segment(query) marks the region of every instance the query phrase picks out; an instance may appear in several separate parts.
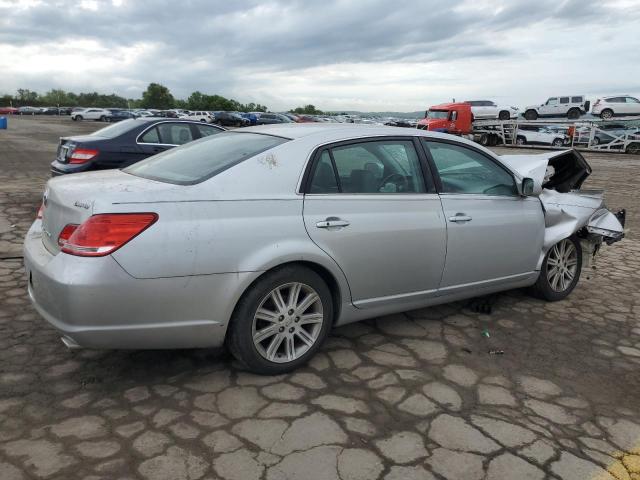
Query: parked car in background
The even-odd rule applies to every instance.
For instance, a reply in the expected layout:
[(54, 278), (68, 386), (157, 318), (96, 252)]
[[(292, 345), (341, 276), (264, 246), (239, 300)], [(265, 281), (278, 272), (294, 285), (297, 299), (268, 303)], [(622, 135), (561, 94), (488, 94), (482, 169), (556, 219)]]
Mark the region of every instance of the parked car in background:
[(164, 118), (178, 118), (178, 114), (176, 111), (172, 110), (163, 110), (161, 111), (156, 111), (154, 112), (154, 116)]
[(106, 121), (112, 123), (121, 121), (129, 119), (133, 119), (138, 118), (139, 115), (134, 112), (127, 110), (114, 109), (110, 109), (110, 115), (106, 117)]
[(153, 155), (198, 139), (224, 131), (224, 128), (199, 122), (180, 120), (165, 120), (156, 118), (128, 119), (97, 131), (89, 135), (61, 137), (57, 151), (56, 158), (51, 165), (52, 176), (89, 171), (125, 167)]
[(44, 115), (60, 115), (60, 109), (57, 107), (46, 107), (41, 110), (41, 114)]
[(241, 112), (238, 114), (244, 118), (248, 119), (250, 123), (250, 126), (253, 126), (257, 124), (257, 118), (258, 118), (256, 114), (249, 112)]
[(297, 119), (297, 123), (318, 123), (319, 121), (317, 117), (310, 115), (297, 115), (298, 121)]
[(250, 120), (241, 116), (240, 114), (233, 112), (220, 111), (215, 113), (215, 123), (224, 126), (228, 126), (241, 127), (250, 125)]
[(634, 97), (627, 95), (623, 95), (619, 96), (610, 96), (597, 99), (592, 108), (592, 115), (598, 115), (604, 119), (609, 119), (615, 116), (636, 115), (640, 115), (640, 100)]
[(565, 133), (542, 126), (534, 125), (520, 125), (517, 132), (516, 141), (516, 145), (535, 144), (550, 145), (558, 147), (565, 145), (569, 140), (569, 136)]
[(288, 112), (282, 112), (281, 114), (285, 116), (291, 120), (296, 123), (300, 123), (299, 120), (300, 120), (298, 115)]
[(540, 117), (566, 117), (569, 119), (577, 119), (583, 114), (589, 112), (589, 101), (586, 100), (584, 95), (576, 95), (572, 96), (564, 96), (550, 97), (544, 104), (526, 107), (523, 115), (526, 120), (535, 120)]
[(18, 108), (18, 113), (22, 115), (31, 115), (40, 114), (42, 110), (40, 107), (24, 106)]
[(495, 102), (487, 100), (471, 100), (463, 102), (471, 105), (471, 111), (476, 119), (493, 119), (508, 120), (512, 118), (517, 118), (518, 114), (518, 107), (498, 105)]
[(277, 124), (286, 123), (293, 123), (293, 121), (287, 117), (283, 115), (277, 113), (263, 112), (250, 112), (257, 116), (257, 125)]
[(100, 108), (85, 108), (87, 109), (73, 111), (71, 114), (71, 119), (75, 121), (90, 120), (102, 121), (106, 121), (108, 116), (112, 113), (109, 110)]
[[(35, 220), (23, 242), (26, 284), (37, 311), (61, 334), (67, 346), (95, 348), (205, 348), (225, 345), (247, 369), (260, 374), (281, 374), (299, 367), (315, 355), (334, 326), (516, 288), (531, 287), (537, 297), (554, 302), (568, 297), (579, 282), (583, 263), (602, 246), (623, 238), (624, 213), (613, 214), (605, 208), (602, 193), (578, 191), (592, 170), (578, 151), (567, 151), (530, 155), (498, 155), (464, 139), (416, 129), (318, 124), (305, 129), (290, 125), (273, 125), (217, 134), (153, 157), (126, 168), (51, 179), (46, 186), (40, 218)], [(200, 129), (212, 127), (193, 121)]]
[(186, 117), (190, 120), (198, 121), (206, 123), (213, 123), (214, 119), (213, 115), (207, 111), (191, 111)]
[(11, 115), (20, 113), (18, 108), (10, 107), (0, 107), (0, 114), (9, 114)]
[[(640, 126), (627, 125), (619, 123), (612, 123), (604, 122), (601, 124), (597, 125), (598, 130), (594, 133), (593, 144), (598, 145), (609, 143), (624, 136), (631, 136), (635, 137), (640, 135)], [(621, 144), (619, 148), (623, 148)]]

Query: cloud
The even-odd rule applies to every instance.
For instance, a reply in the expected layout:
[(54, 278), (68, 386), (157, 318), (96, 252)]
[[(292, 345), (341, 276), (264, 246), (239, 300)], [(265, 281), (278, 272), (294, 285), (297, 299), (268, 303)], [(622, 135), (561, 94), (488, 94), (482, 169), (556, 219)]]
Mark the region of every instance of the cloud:
[[(151, 80), (166, 84), (180, 98), (195, 90), (235, 97), (241, 101), (260, 101), (276, 109), (289, 108), (307, 100), (323, 108), (372, 109), (382, 105), (411, 110), (423, 109), (425, 103), (457, 96), (503, 96), (513, 102), (532, 103), (559, 90), (608, 91), (638, 75), (638, 64), (632, 62), (640, 48), (640, 38), (634, 30), (640, 17), (639, 4), (622, 0), (605, 2), (574, 0), (503, 0), (408, 1), (288, 0), (213, 2), (206, 0), (170, 1), (96, 0), (0, 1), (0, 92), (19, 88), (97, 90), (137, 97)], [(598, 71), (607, 68), (607, 76)]]

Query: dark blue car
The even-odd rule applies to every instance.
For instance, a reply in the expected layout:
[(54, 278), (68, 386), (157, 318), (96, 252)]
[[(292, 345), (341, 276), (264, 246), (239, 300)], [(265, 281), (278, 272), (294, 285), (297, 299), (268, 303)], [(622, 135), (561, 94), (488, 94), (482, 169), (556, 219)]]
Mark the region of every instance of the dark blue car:
[(106, 117), (106, 121), (112, 123), (121, 121), (129, 119), (133, 119), (138, 118), (138, 115), (128, 110), (124, 110), (110, 109), (111, 114)]
[(51, 165), (52, 176), (96, 170), (122, 168), (166, 150), (225, 130), (218, 126), (187, 120), (155, 118), (125, 120), (99, 130), (89, 135), (68, 137), (61, 137), (57, 152), (56, 158)]

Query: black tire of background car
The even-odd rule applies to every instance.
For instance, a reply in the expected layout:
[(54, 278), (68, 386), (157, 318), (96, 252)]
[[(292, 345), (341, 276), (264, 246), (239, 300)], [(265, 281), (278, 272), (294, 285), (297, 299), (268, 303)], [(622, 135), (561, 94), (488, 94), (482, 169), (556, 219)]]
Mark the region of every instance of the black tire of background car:
[(83, 116), (81, 115), (76, 115), (74, 118), (74, 120), (78, 121), (82, 121), (83, 120)]
[(528, 120), (536, 120), (538, 117), (538, 115), (536, 111), (534, 110), (527, 110), (524, 115), (525, 119)]
[(640, 143), (636, 142), (632, 143), (630, 143), (626, 148), (626, 153), (631, 154), (640, 154)]
[(526, 138), (522, 136), (517, 136), (516, 139), (516, 144), (519, 145), (525, 145), (526, 143)]
[(489, 135), (485, 133), (484, 133), (480, 136), (478, 144), (479, 143), (484, 146), (487, 146), (489, 141)]
[(593, 138), (593, 140), (592, 144), (595, 145), (599, 145), (600, 143), (600, 138), (596, 136), (596, 137)]
[(564, 143), (563, 139), (559, 138), (553, 139), (552, 146), (560, 147), (564, 145)]
[(503, 110), (499, 112), (498, 118), (501, 120), (509, 120), (510, 118), (510, 112), (505, 110)]
[(580, 116), (580, 110), (576, 108), (571, 108), (567, 113), (567, 118), (570, 119), (578, 119)]
[[(328, 335), (333, 323), (333, 306), (331, 292), (322, 278), (315, 272), (305, 267), (297, 265), (288, 265), (269, 272), (258, 278), (245, 292), (237, 304), (230, 321), (225, 341), (226, 346), (232, 354), (245, 368), (254, 373), (264, 375), (274, 375), (286, 373), (296, 369), (307, 362), (319, 349)], [(303, 355), (298, 359), (285, 363), (276, 363), (268, 361), (259, 354), (254, 345), (252, 335), (253, 317), (260, 303), (267, 294), (277, 287), (292, 282), (300, 282), (308, 285), (316, 291), (321, 299), (324, 317), (321, 331), (314, 345)]]
[(613, 118), (614, 114), (614, 112), (610, 109), (604, 109), (601, 113), (600, 115), (602, 119), (608, 119)]
[(582, 250), (580, 242), (576, 235), (568, 238), (573, 244), (577, 251), (577, 269), (573, 280), (567, 289), (561, 292), (558, 292), (552, 289), (549, 283), (546, 273), (548, 256), (553, 247), (551, 247), (545, 256), (543, 261), (538, 279), (535, 284), (531, 289), (531, 293), (538, 298), (551, 302), (559, 301), (565, 298), (573, 291), (579, 280), (582, 267)]
[(107, 118), (107, 117), (103, 115), (103, 117), (102, 115), (99, 119), (99, 121), (104, 122), (106, 122)]

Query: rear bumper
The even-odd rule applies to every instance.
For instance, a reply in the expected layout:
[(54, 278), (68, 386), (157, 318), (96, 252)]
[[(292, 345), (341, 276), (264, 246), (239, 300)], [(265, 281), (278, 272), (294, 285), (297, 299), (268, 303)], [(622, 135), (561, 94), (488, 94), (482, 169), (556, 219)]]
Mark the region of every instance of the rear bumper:
[(91, 169), (91, 163), (81, 164), (65, 164), (56, 160), (51, 163), (50, 168), (52, 178), (53, 177), (73, 173), (78, 173), (88, 171)]
[(137, 279), (129, 275), (111, 256), (95, 258), (78, 257), (61, 253), (53, 256), (42, 244), (41, 221), (36, 221), (27, 234), (24, 246), (24, 258), (30, 299), (41, 316), (65, 337), (68, 343), (90, 348), (139, 349), (216, 347), (223, 343), (230, 314), (236, 297), (235, 292), (252, 280), (247, 277), (252, 274), (226, 274), (148, 279)]

